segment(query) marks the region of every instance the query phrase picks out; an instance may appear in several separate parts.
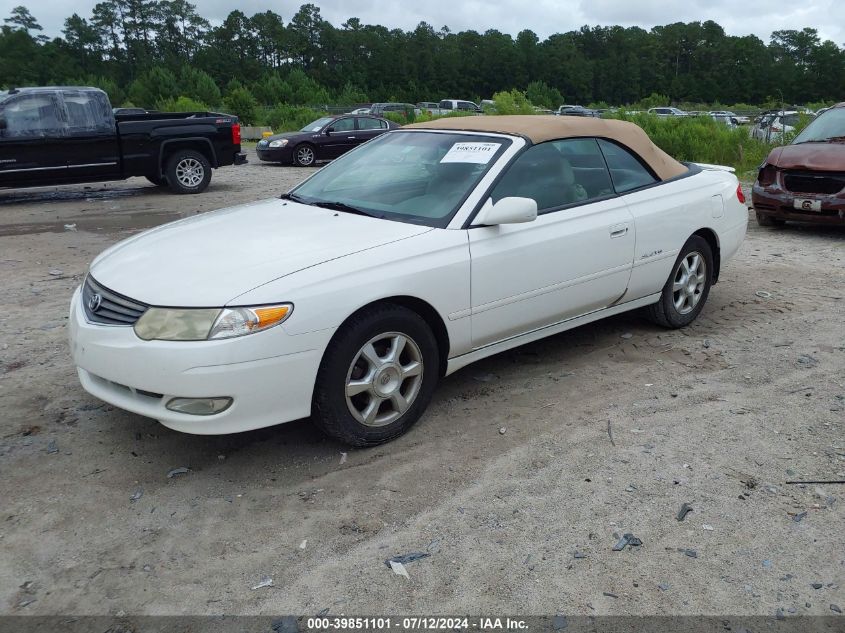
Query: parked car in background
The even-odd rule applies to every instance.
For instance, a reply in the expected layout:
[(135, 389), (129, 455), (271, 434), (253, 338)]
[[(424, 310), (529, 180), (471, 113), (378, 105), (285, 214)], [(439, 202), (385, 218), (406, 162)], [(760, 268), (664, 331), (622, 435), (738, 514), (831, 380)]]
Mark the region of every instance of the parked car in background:
[(820, 115), (798, 134), (791, 144), (773, 149), (761, 167), (752, 189), (752, 203), (760, 226), (782, 225), (787, 221), (795, 221), (845, 225), (845, 103), (840, 103)]
[(369, 107), (362, 107), (355, 109), (348, 113), (349, 114), (354, 114), (352, 115), (359, 114), (357, 115), (364, 114), (370, 114), (371, 112), (371, 107), (367, 106)]
[(426, 410), (440, 378), (485, 357), (616, 314), (641, 308), (661, 328), (682, 328), (700, 315), (723, 266), (736, 252), (745, 236), (748, 214), (736, 176), (725, 169), (682, 164), (657, 148), (639, 127), (624, 121), (530, 115), (444, 118), (391, 131), (321, 169), (282, 197), (197, 215), (130, 238), (96, 258), (71, 301), (68, 329), (72, 355), (83, 388), (99, 399), (191, 434), (236, 433), (308, 417), (330, 436), (354, 446), (373, 446), (407, 432)]
[(302, 166), (313, 166), (317, 161), (335, 159), (350, 150), (390, 130), (401, 126), (383, 118), (370, 115), (345, 115), (323, 117), (310, 123), (299, 131), (276, 134), (262, 140), (257, 144), (256, 151), (260, 160), (268, 162), (277, 162)]
[(439, 104), (436, 102), (418, 102), (416, 105), (419, 109), (430, 114), (432, 114), (439, 109)]
[(474, 102), (466, 100), (450, 99), (444, 99), (439, 102), (438, 106), (442, 114), (446, 114), (450, 112), (457, 111), (477, 113), (481, 113), (482, 111), (481, 107)]
[(731, 111), (726, 111), (723, 110), (719, 111), (710, 111), (709, 115), (713, 117), (728, 117), (733, 120), (736, 125), (741, 125), (749, 123), (750, 121), (749, 117), (738, 115)]
[(570, 106), (568, 107), (560, 107), (555, 114), (562, 116), (596, 117), (600, 117), (600, 113), (594, 110), (580, 106)]
[(795, 127), (798, 123), (799, 117), (799, 113), (794, 110), (782, 110), (780, 111), (771, 111), (763, 114), (752, 129), (752, 136), (762, 141), (774, 143), (782, 142), (786, 134), (794, 132)]
[(734, 117), (723, 115), (711, 114), (710, 117), (714, 120), (727, 126), (731, 128), (736, 128), (738, 125), (737, 119)]
[(188, 112), (170, 113), (142, 111), (116, 115), (105, 92), (91, 87), (34, 87), (0, 91), (0, 187), (26, 187), (120, 180), (139, 175), (160, 186), (167, 186), (175, 193), (186, 194), (201, 193), (210, 184), (213, 168), (246, 163), (246, 155), (241, 152), (240, 127), (236, 116), (211, 112)]
[(560, 114), (563, 112), (572, 108), (581, 108), (585, 107), (580, 105), (574, 104), (561, 104), (555, 112), (556, 114)]
[(662, 117), (685, 117), (689, 114), (675, 107), (655, 107), (649, 109), (647, 113)]
[(411, 112), (416, 116), (420, 115), (423, 111), (415, 104), (392, 102), (388, 103), (374, 103), (370, 108), (370, 114), (377, 116), (382, 116), (389, 112), (404, 114)]

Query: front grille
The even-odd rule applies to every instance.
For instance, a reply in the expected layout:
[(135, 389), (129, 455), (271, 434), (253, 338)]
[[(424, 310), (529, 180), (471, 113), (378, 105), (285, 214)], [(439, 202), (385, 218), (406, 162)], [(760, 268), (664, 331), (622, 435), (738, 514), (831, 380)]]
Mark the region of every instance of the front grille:
[[(89, 274), (83, 286), (82, 300), (86, 316), (90, 322), (111, 325), (121, 325), (132, 326), (144, 314), (148, 306), (107, 289), (98, 283)], [(99, 296), (99, 302), (94, 298)]]
[(826, 174), (824, 175), (787, 172), (784, 177), (784, 184), (786, 189), (791, 192), (798, 193), (810, 193), (831, 195), (837, 193), (845, 188), (845, 174)]

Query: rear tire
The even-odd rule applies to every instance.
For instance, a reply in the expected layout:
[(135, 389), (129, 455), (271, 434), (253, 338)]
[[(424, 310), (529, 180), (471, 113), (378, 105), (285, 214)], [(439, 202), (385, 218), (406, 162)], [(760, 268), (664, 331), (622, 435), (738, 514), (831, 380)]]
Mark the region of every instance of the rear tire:
[(316, 151), (313, 145), (304, 142), (293, 149), (293, 161), (296, 166), (309, 167), (313, 166), (316, 162)]
[(660, 301), (646, 308), (646, 313), (650, 320), (663, 327), (674, 329), (683, 327), (694, 321), (706, 303), (712, 283), (714, 269), (713, 256), (709, 243), (700, 236), (693, 235), (684, 245), (673, 267), (672, 272), (663, 288)]
[(439, 377), (440, 354), (435, 337), (428, 325), (417, 313), (396, 304), (381, 304), (365, 310), (349, 319), (333, 337), (324, 354), (317, 376), (312, 405), (312, 421), (328, 435), (344, 443), (358, 447), (373, 446), (392, 440), (407, 431), (420, 417), (429, 403)]
[(177, 151), (168, 158), (165, 169), (167, 182), (172, 191), (178, 194), (195, 194), (200, 193), (206, 189), (211, 179), (211, 165), (203, 154), (194, 150), (184, 149)]
[(771, 227), (782, 226), (786, 223), (784, 220), (756, 211), (755, 213), (757, 222), (759, 226), (764, 227)]

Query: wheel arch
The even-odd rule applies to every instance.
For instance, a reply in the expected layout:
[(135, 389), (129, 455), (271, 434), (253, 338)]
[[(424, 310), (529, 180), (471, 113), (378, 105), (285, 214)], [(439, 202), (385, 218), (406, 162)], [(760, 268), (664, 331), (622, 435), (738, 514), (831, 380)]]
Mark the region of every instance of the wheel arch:
[(707, 241), (712, 251), (714, 267), (713, 278), (713, 284), (717, 283), (719, 277), (721, 262), (719, 241), (716, 232), (709, 228), (701, 228), (692, 234), (703, 238), (706, 242)]
[(437, 342), (439, 354), (439, 372), (441, 377), (445, 375), (450, 348), (450, 341), (448, 331), (445, 323), (439, 312), (428, 302), (420, 298), (408, 295), (397, 295), (386, 297), (372, 301), (360, 307), (347, 317), (335, 331), (341, 331), (348, 321), (362, 312), (378, 305), (387, 304), (399, 305), (416, 313), (423, 319), (432, 331)]
[(166, 165), (172, 154), (181, 149), (188, 149), (196, 151), (204, 155), (213, 169), (219, 166), (214, 146), (209, 139), (201, 137), (195, 138), (187, 138), (167, 139), (163, 141), (160, 148), (159, 164), (159, 168), (162, 174)]

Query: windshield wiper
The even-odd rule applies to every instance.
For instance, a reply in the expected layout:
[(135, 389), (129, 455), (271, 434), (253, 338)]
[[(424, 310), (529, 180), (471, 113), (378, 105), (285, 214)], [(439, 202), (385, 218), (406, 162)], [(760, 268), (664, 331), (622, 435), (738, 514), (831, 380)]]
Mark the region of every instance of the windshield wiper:
[(342, 202), (334, 201), (328, 201), (317, 200), (307, 203), (307, 204), (333, 210), (370, 217), (379, 218), (383, 218), (383, 216), (377, 215), (363, 209)]
[(294, 193), (285, 193), (280, 196), (280, 199), (292, 200), (293, 201), (305, 204), (309, 204), (302, 198)]

